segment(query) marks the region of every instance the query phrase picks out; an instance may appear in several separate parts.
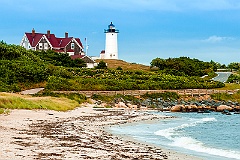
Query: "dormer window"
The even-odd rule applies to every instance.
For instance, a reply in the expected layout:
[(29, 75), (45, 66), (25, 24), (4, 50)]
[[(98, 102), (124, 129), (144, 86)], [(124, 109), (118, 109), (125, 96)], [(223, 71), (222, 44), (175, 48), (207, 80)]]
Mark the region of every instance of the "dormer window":
[(71, 43), (71, 49), (74, 49), (75, 48), (75, 44), (73, 43)]

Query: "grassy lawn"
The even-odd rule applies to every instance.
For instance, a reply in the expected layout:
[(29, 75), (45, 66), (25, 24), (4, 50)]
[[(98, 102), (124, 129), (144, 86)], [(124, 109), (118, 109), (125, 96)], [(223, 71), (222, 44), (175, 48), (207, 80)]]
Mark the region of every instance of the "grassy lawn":
[(226, 93), (222, 93), (212, 94), (211, 97), (216, 100), (223, 101), (231, 101), (240, 103), (240, 92), (236, 92), (238, 93), (235, 93), (231, 95)]
[(140, 64), (133, 63), (129, 63), (122, 60), (106, 59), (100, 59), (96, 60), (96, 62), (105, 61), (103, 62), (107, 63), (107, 67), (110, 69), (116, 69), (120, 66), (123, 70), (137, 70), (150, 71), (150, 66), (148, 66)]
[(231, 90), (240, 89), (240, 84), (230, 83), (225, 83), (225, 87), (221, 88), (217, 88), (217, 90)]
[(30, 109), (28, 110), (37, 109), (43, 109), (50, 110), (63, 111), (72, 110), (79, 106), (79, 103), (73, 100), (67, 99), (67, 98), (47, 97), (35, 97), (22, 95), (11, 93), (7, 93), (1, 92), (0, 95), (0, 113), (6, 113), (7, 110), (12, 109)]

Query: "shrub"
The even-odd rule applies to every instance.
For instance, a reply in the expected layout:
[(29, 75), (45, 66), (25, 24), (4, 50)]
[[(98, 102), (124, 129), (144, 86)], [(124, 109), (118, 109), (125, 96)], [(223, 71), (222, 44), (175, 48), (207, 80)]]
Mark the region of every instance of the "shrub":
[(96, 69), (107, 69), (107, 66), (105, 62), (104, 61), (100, 61), (96, 67)]
[(122, 67), (119, 66), (115, 69), (118, 70), (123, 70)]

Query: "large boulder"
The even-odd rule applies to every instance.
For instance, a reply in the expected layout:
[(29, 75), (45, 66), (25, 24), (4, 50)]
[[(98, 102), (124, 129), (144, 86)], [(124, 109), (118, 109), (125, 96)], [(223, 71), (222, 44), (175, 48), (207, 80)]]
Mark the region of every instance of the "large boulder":
[(188, 107), (188, 111), (193, 111), (191, 112), (198, 111), (198, 107), (195, 105), (189, 105)]
[(240, 106), (236, 106), (235, 109), (240, 110)]
[(203, 106), (198, 106), (197, 109), (199, 110), (201, 110), (206, 107)]
[(216, 110), (217, 112), (221, 112), (225, 110), (231, 111), (233, 108), (229, 106), (225, 105), (222, 105), (218, 106)]
[(173, 112), (182, 112), (182, 111), (184, 107), (183, 105), (176, 105), (172, 107), (170, 111)]
[(126, 108), (128, 107), (124, 104), (126, 103), (120, 102), (117, 104), (115, 104), (115, 107), (120, 108)]
[(210, 106), (207, 106), (204, 108), (209, 110), (213, 108)]
[(109, 105), (106, 103), (102, 103), (98, 106), (105, 107)]

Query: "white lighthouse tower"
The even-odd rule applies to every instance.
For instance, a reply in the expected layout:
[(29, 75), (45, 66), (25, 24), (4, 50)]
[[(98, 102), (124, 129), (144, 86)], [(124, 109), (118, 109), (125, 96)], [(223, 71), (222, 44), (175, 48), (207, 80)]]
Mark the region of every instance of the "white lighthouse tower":
[(112, 24), (108, 25), (108, 29), (104, 30), (105, 35), (106, 34), (105, 51), (104, 59), (118, 59), (118, 47), (117, 36), (119, 32), (119, 30), (115, 29), (115, 27), (112, 22), (110, 23)]

